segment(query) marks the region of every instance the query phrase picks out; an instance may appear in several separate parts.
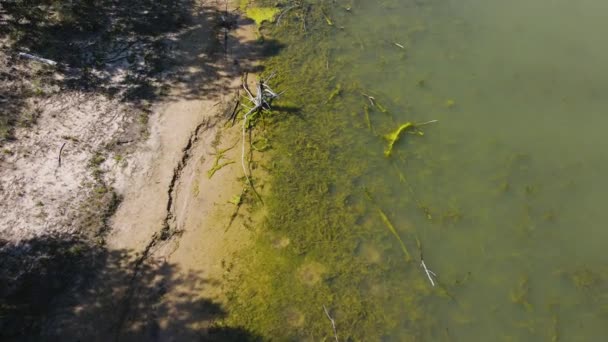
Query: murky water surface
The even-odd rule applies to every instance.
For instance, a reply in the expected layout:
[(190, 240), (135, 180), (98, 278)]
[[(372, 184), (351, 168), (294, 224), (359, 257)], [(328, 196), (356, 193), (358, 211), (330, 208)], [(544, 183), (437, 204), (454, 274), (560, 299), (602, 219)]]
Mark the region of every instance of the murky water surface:
[[(340, 1), (322, 7), (319, 31), (296, 22), (306, 37), (286, 49), (292, 79), (277, 86), (291, 89), (291, 98), (303, 111), (280, 124), (273, 142), (288, 147), (275, 156), (276, 173), (273, 190), (281, 203), (269, 205), (271, 233), (260, 278), (255, 278), (256, 294), (266, 293), (263, 310), (251, 314), (284, 317), (257, 327), (273, 336), (306, 339), (334, 338), (331, 326), (321, 307), (325, 304), (336, 320), (339, 337), (368, 340), (523, 341), (600, 341), (608, 337), (608, 237), (606, 204), (608, 161), (606, 133), (608, 101), (604, 88), (608, 81), (607, 2), (595, 0), (429, 0)], [(389, 143), (384, 137), (408, 122), (415, 124), (439, 121), (404, 130), (388, 158), (384, 154)], [(421, 258), (436, 275), (433, 286), (420, 264)], [(288, 53), (303, 46), (303, 53)]]
[[(424, 260), (450, 296), (429, 299), (427, 303), (437, 321), (435, 334), (457, 340), (537, 340), (600, 341), (608, 335), (608, 255), (606, 251), (608, 213), (605, 209), (608, 167), (606, 132), (608, 101), (604, 90), (608, 77), (608, 45), (603, 41), (608, 24), (604, 17), (608, 3), (601, 1), (536, 0), (493, 1), (467, 0), (400, 1), (356, 1), (351, 11), (336, 9), (336, 24), (345, 28), (335, 33), (334, 54), (346, 62), (341, 71), (344, 79), (355, 79), (389, 111), (385, 114), (376, 110), (369, 115), (379, 134), (386, 134), (387, 113), (394, 123), (440, 121), (420, 128), (425, 136), (406, 135), (395, 146), (395, 156), (370, 166), (388, 191), (376, 196), (404, 240), (420, 238)], [(396, 244), (391, 252), (402, 253)], [(415, 250), (415, 242), (405, 242)]]

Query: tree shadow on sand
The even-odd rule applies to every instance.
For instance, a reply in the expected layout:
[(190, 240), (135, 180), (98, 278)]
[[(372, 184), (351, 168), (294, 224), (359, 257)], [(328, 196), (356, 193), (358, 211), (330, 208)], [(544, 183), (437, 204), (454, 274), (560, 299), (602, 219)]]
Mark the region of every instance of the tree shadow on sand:
[[(7, 341), (178, 341), (259, 341), (259, 337), (239, 328), (215, 327), (212, 322), (223, 317), (227, 314), (220, 304), (200, 295), (205, 286), (218, 285), (198, 274), (181, 272), (177, 266), (163, 261), (147, 261), (129, 251), (110, 251), (77, 238), (65, 237), (40, 237), (14, 245), (0, 240), (0, 340)], [(163, 297), (169, 289), (172, 293), (170, 301)], [(94, 284), (105, 284), (101, 288)]]
[[(147, 105), (162, 99), (198, 99), (229, 91), (228, 77), (255, 71), (255, 61), (277, 53), (285, 47), (280, 42), (270, 39), (254, 39), (243, 41), (235, 38), (234, 29), (251, 22), (237, 12), (227, 12), (216, 4), (193, 0), (106, 0), (90, 1), (86, 0), (60, 1), (36, 0), (17, 0), (0, 3), (0, 37), (12, 43), (0, 47), (0, 53), (7, 59), (4, 67), (0, 67), (0, 82), (8, 81), (16, 69), (24, 72), (20, 79), (31, 79), (22, 87), (0, 88), (0, 122), (8, 131), (28, 103), (23, 98), (43, 98), (57, 93), (57, 90), (103, 93), (130, 103)], [(58, 62), (56, 66), (50, 66), (20, 58), (18, 52), (24, 52)], [(27, 83), (42, 84), (42, 86), (33, 86)], [(179, 87), (179, 92), (169, 91)]]

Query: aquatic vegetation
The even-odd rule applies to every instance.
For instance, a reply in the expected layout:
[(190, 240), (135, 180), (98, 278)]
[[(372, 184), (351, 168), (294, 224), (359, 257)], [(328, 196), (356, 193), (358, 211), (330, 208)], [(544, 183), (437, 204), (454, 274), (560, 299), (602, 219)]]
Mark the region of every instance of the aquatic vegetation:
[(256, 24), (259, 28), (264, 22), (274, 22), (276, 15), (280, 12), (279, 8), (273, 7), (250, 7), (246, 9), (245, 14), (247, 17), (252, 19)]
[(392, 153), (395, 144), (407, 130), (414, 130), (415, 126), (410, 121), (399, 126), (395, 131), (384, 136), (384, 138), (388, 141), (388, 145), (384, 152), (385, 157), (390, 157)]
[(401, 247), (401, 248), (405, 255), (406, 262), (410, 262), (412, 258), (403, 241), (395, 228), (384, 212), (380, 209), (378, 209), (378, 212), (383, 222), (398, 241)]
[(242, 11), (246, 10), (246, 9), (248, 6), (250, 1), (248, 0), (238, 0), (238, 8)]
[(270, 142), (267, 138), (261, 137), (252, 142), (251, 145), (252, 148), (259, 152), (264, 152), (271, 148), (271, 146)]
[(222, 163), (221, 161), (224, 157), (225, 153), (229, 151), (237, 145), (234, 145), (222, 150), (216, 150), (214, 162), (213, 166), (207, 172), (208, 178), (211, 179), (216, 172), (220, 170), (224, 167), (231, 164), (236, 163), (233, 161), (227, 161)]
[(242, 202), (243, 198), (242, 194), (240, 194), (232, 197), (228, 202), (236, 206), (240, 205)]
[(287, 237), (283, 236), (281, 237), (277, 237), (272, 240), (272, 246), (277, 249), (282, 249), (288, 247), (290, 243), (290, 239)]
[[(334, 2), (303, 1), (308, 12), (299, 8), (286, 12), (279, 25), (267, 25), (265, 33), (286, 45), (280, 54), (265, 61), (264, 69), (278, 72), (272, 84), (286, 91), (273, 112), (264, 114), (252, 128), (254, 145), (265, 152), (262, 158), (254, 158), (252, 178), (267, 185), (262, 190), (265, 206), (249, 214), (262, 218), (250, 225), (254, 238), (251, 248), (240, 253), (236, 268), (227, 273), (228, 305), (224, 325), (246, 328), (268, 340), (335, 340), (323, 307), (334, 317), (340, 340), (444, 340), (470, 339), (477, 326), (503, 318), (504, 325), (490, 327), (517, 340), (526, 340), (528, 326), (547, 337), (552, 313), (547, 313), (542, 272), (518, 279), (517, 275), (531, 270), (529, 262), (566, 263), (566, 256), (539, 252), (538, 243), (576, 235), (561, 223), (569, 222), (568, 208), (552, 204), (546, 198), (556, 194), (543, 181), (538, 166), (545, 163), (545, 159), (512, 157), (514, 148), (526, 151), (522, 141), (504, 141), (500, 151), (494, 143), (493, 130), (472, 131), (475, 106), (467, 109), (467, 120), (455, 120), (449, 113), (446, 94), (463, 98), (453, 107), (471, 103), (468, 90), (444, 88), (443, 76), (452, 77), (460, 70), (423, 71), (408, 61), (423, 57), (443, 59), (433, 50), (419, 52), (417, 42), (425, 39), (426, 32), (417, 31), (415, 39), (403, 35), (407, 28), (420, 25), (388, 14), (394, 8), (404, 8), (403, 1), (389, 0), (371, 5), (364, 1), (353, 3), (352, 14), (333, 10)], [(421, 133), (419, 122), (435, 111), (448, 121), (441, 132), (420, 139), (403, 135)], [(423, 268), (413, 261), (417, 260), (415, 238), (424, 243), (427, 266), (439, 275), (432, 287)], [(377, 21), (373, 31), (362, 10), (371, 11), (382, 6), (388, 22)], [(570, 272), (550, 295), (577, 292)], [(401, 51), (390, 42), (404, 42), (410, 59), (402, 60)], [(540, 190), (530, 197), (524, 193), (527, 183)], [(494, 285), (503, 295), (486, 297)], [(259, 170), (271, 170), (268, 178), (260, 179)], [(515, 329), (518, 321), (526, 321), (527, 329)], [(442, 28), (433, 21), (427, 25), (437, 32)], [(552, 222), (549, 210), (558, 213), (560, 219)], [(589, 317), (603, 312), (595, 304)], [(296, 3), (281, 0), (282, 10)], [(381, 54), (387, 67), (378, 69)], [(526, 234), (517, 234), (518, 226), (525, 226)], [(272, 0), (255, 3), (273, 7)], [(527, 229), (533, 226), (548, 227), (551, 222), (551, 229)], [(560, 338), (567, 339), (567, 329), (562, 329)], [(284, 104), (297, 109), (280, 111)], [(334, 25), (327, 24), (322, 8)], [(272, 148), (265, 149), (265, 140), (272, 142)], [(398, 130), (401, 123), (412, 125)], [(460, 312), (460, 320), (451, 318)], [(473, 142), (470, 136), (482, 137)]]
[(299, 310), (294, 308), (290, 308), (286, 310), (285, 315), (286, 321), (289, 326), (293, 328), (299, 328), (303, 327), (306, 321), (305, 318), (306, 318), (303, 313)]
[(208, 170), (207, 174), (209, 179), (211, 179), (216, 172), (220, 170), (224, 167), (231, 164), (236, 163), (233, 161), (228, 161), (223, 163), (219, 163), (219, 160), (216, 159), (216, 161), (212, 168)]
[(369, 243), (364, 243), (363, 245), (359, 247), (358, 255), (362, 257), (366, 262), (373, 264), (380, 264), (382, 260), (382, 254), (380, 250), (375, 246)]
[(366, 105), (365, 104), (364, 109), (365, 121), (368, 128), (371, 132), (373, 130), (372, 127), (372, 123), (371, 123), (369, 107)]
[(298, 270), (298, 277), (300, 281), (308, 286), (313, 286), (317, 284), (322, 280), (325, 273), (327, 273), (327, 270), (325, 266), (317, 262), (308, 262), (301, 266)]
[(331, 19), (326, 13), (323, 9), (322, 12), (322, 13), (326, 23), (328, 24), (326, 25), (332, 26), (334, 25), (333, 21)]
[(328, 102), (333, 100), (335, 97), (340, 95), (342, 91), (342, 87), (341, 84), (338, 84), (330, 94), (328, 98)]
[(596, 273), (586, 268), (585, 268), (574, 271), (570, 274), (570, 278), (578, 290), (591, 290), (598, 286), (602, 282), (600, 276)]
[(511, 291), (510, 297), (512, 302), (523, 306), (526, 310), (531, 311), (533, 308), (531, 304), (529, 303), (528, 298), (530, 289), (529, 288), (529, 279), (527, 275), (522, 275), (519, 280), (515, 289)]
[[(429, 291), (429, 286), (421, 280), (418, 268), (403, 268), (402, 254), (409, 260), (405, 243), (387, 227), (378, 221), (377, 207), (367, 202), (356, 179), (369, 178), (369, 165), (360, 161), (371, 157), (382, 163), (388, 162), (383, 156), (372, 154), (368, 144), (381, 145), (376, 137), (355, 127), (371, 127), (371, 118), (369, 124), (353, 119), (357, 111), (344, 111), (345, 107), (361, 108), (360, 86), (353, 81), (340, 78), (340, 63), (330, 59), (332, 68), (327, 69), (329, 51), (333, 44), (321, 31), (330, 30), (318, 6), (312, 6), (306, 20), (306, 30), (301, 29), (301, 11), (289, 11), (282, 18), (280, 30), (272, 32), (274, 38), (285, 42), (287, 47), (281, 54), (266, 61), (264, 68), (278, 72), (272, 82), (289, 89), (276, 103), (276, 111), (264, 115), (265, 124), (252, 128), (256, 134), (272, 142), (272, 149), (267, 149), (260, 168), (273, 170), (268, 180), (270, 192), (264, 194), (264, 218), (251, 229), (257, 233), (253, 246), (239, 256), (243, 260), (242, 267), (236, 267), (226, 274), (230, 314), (223, 323), (230, 326), (244, 326), (262, 336), (279, 340), (334, 339), (333, 330), (322, 310), (325, 305), (335, 319), (340, 339), (366, 340), (401, 334), (404, 322), (415, 327), (410, 333), (415, 335), (427, 330), (433, 321), (424, 319), (426, 312), (420, 302)], [(368, 299), (369, 292), (362, 292), (362, 284), (372, 283), (375, 278), (384, 280), (372, 287), (377, 295), (373, 302)], [(412, 314), (406, 317), (393, 305), (397, 301)], [(298, 109), (297, 113), (281, 112), (284, 103)], [(376, 194), (378, 184), (370, 181), (369, 186)], [(387, 256), (392, 249), (400, 257), (396, 258)], [(394, 248), (396, 238), (402, 250)], [(381, 110), (375, 104), (367, 109)], [(378, 128), (388, 124), (379, 120)], [(266, 144), (261, 141), (254, 145), (261, 147)], [(327, 89), (333, 89), (334, 96), (328, 94)], [(353, 157), (351, 149), (361, 154)], [(315, 35), (303, 35), (313, 30)], [(257, 177), (255, 169), (251, 177)]]

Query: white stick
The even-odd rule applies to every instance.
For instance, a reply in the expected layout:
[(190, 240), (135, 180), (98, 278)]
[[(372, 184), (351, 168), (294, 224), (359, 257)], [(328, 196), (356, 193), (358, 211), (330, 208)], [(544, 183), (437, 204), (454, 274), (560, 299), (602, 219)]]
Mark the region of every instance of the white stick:
[(439, 122), (439, 120), (432, 120), (430, 121), (429, 121), (421, 123), (416, 123), (415, 126), (421, 126), (425, 125)]
[(38, 62), (54, 66), (58, 63), (52, 60), (40, 57), (26, 53), (20, 52), (17, 54), (21, 57), (37, 61)]
[[(249, 96), (248, 100), (254, 105), (253, 108), (248, 108), (249, 110), (244, 116), (242, 132), (242, 159), (241, 157), (243, 171), (246, 178), (250, 185), (252, 184), (247, 169), (245, 161), (246, 144), (246, 133), (248, 120), (248, 116), (253, 113), (257, 111), (261, 111), (265, 110), (264, 104), (269, 108), (270, 106), (264, 95), (266, 94), (271, 100), (279, 96), (268, 86), (262, 81), (258, 83), (256, 97), (251, 93), (245, 83), (243, 83), (243, 87)], [(268, 78), (272, 78), (274, 76), (274, 72), (273, 74)]]
[(330, 321), (332, 325), (333, 330), (335, 339), (336, 342), (339, 342), (338, 337), (337, 331), (335, 323), (335, 321), (330, 315), (324, 304), (323, 306), (323, 310), (324, 308), (325, 313)]
[(423, 268), (430, 282), (433, 287), (435, 286), (434, 280), (433, 280), (432, 276), (436, 276), (436, 274), (427, 268), (426, 264), (425, 264), (424, 260), (421, 260), (421, 265)]

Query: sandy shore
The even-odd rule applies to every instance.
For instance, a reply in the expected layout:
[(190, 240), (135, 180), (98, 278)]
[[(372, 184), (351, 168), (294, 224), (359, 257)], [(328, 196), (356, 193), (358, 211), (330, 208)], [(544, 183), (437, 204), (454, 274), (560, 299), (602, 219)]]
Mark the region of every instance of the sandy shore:
[[(109, 341), (186, 341), (207, 338), (210, 324), (224, 315), (221, 284), (224, 267), (230, 264), (232, 254), (247, 245), (249, 232), (236, 222), (226, 229), (236, 206), (230, 200), (241, 193), (243, 187), (240, 154), (241, 126), (226, 125), (226, 114), (232, 111), (243, 72), (253, 70), (259, 55), (255, 25), (237, 14), (236, 25), (229, 31), (217, 31), (205, 15), (198, 15), (201, 21), (179, 36), (176, 42), (185, 53), (178, 62), (182, 78), (172, 86), (166, 99), (152, 107), (147, 120), (147, 137), (123, 155), (116, 152), (95, 166), (103, 169), (104, 180), (123, 200), (107, 223), (107, 233), (104, 237), (104, 260), (88, 284), (79, 284), (74, 292), (56, 300), (57, 311), (45, 323), (44, 334), (68, 340)], [(68, 219), (77, 215), (89, 195), (79, 190), (89, 177), (92, 158), (99, 149), (120, 136), (127, 136), (134, 126), (132, 122), (122, 123), (120, 103), (105, 103), (103, 98), (76, 97), (81, 103), (67, 111), (49, 106), (40, 117), (43, 124), (34, 135), (22, 132), (12, 149), (5, 168), (0, 173), (4, 197), (1, 224), (3, 237), (14, 242), (42, 235), (77, 232), (78, 223)], [(209, 177), (209, 172), (215, 165), (217, 152), (227, 150), (219, 162), (228, 164)], [(58, 148), (66, 139), (70, 140), (62, 148), (63, 165), (57, 166)], [(223, 11), (225, 1), (204, 4)], [(116, 106), (116, 118), (108, 117), (107, 109)], [(218, 54), (214, 46), (220, 40), (225, 54)]]
[[(210, 178), (209, 172), (213, 167), (218, 152), (240, 144), (240, 126), (226, 126), (226, 115), (233, 107), (242, 72), (256, 63), (251, 53), (256, 40), (255, 27), (241, 18), (228, 40), (230, 55), (212, 63), (222, 77), (205, 86), (200, 97), (191, 99), (180, 85), (171, 90), (171, 100), (159, 105), (150, 119), (150, 137), (137, 158), (139, 165), (136, 171), (121, 180), (125, 198), (111, 221), (112, 229), (106, 243), (110, 251), (128, 251), (133, 257), (135, 267), (127, 278), (129, 285), (122, 287), (123, 297), (118, 305), (120, 317), (117, 323), (108, 329), (118, 340), (138, 340), (185, 341), (204, 337), (211, 322), (222, 316), (223, 297), (221, 290), (223, 266), (230, 262), (233, 253), (247, 244), (249, 232), (238, 223), (226, 230), (234, 206), (229, 200), (242, 191), (240, 159), (240, 148), (227, 150), (220, 162), (235, 162), (220, 169)], [(186, 40), (180, 43), (192, 47), (192, 56), (201, 56), (201, 52), (207, 50), (209, 29), (201, 25), (200, 31), (191, 32)], [(185, 82), (195, 82), (201, 69), (191, 66), (192, 78)], [(116, 282), (101, 276), (98, 286)], [(137, 268), (137, 262), (142, 262), (149, 268), (144, 271)], [(141, 283), (145, 279), (151, 279), (152, 283)], [(239, 66), (235, 66), (234, 59), (239, 60)]]

